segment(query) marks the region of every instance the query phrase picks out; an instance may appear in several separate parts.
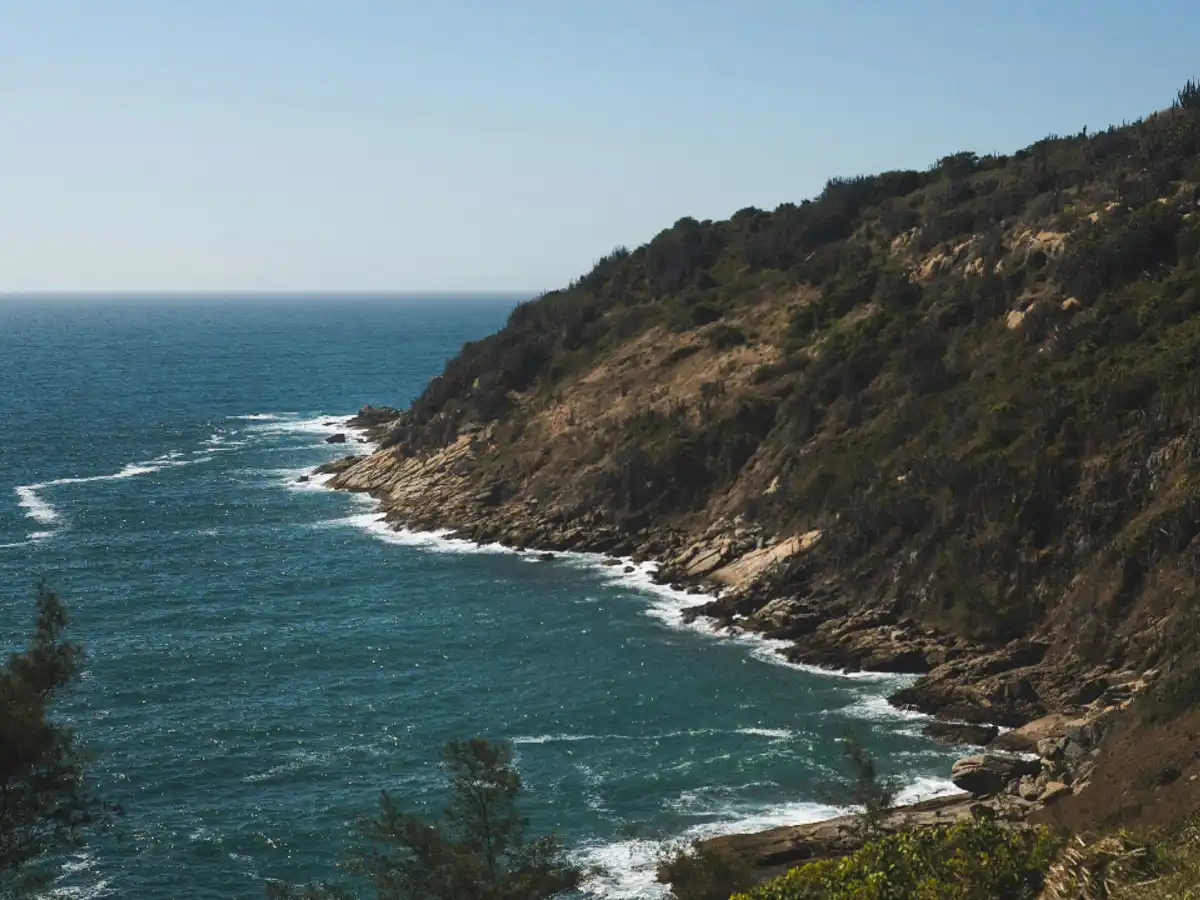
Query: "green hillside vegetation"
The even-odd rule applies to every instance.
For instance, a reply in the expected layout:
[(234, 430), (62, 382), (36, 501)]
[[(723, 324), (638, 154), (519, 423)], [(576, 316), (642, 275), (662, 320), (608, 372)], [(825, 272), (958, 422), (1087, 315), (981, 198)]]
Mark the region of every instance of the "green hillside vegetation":
[[(991, 646), (1042, 632), (1058, 635), (1052, 654), (1083, 671), (1091, 664), (1163, 667), (1169, 703), (1190, 703), (1198, 696), (1190, 663), (1200, 646), (1195, 623), (1200, 523), (1200, 370), (1200, 100), (1191, 82), (1172, 106), (1136, 122), (1093, 133), (1049, 137), (1011, 155), (948, 154), (927, 170), (831, 179), (818, 198), (769, 210), (743, 209), (724, 222), (682, 219), (637, 250), (617, 249), (568, 287), (517, 307), (500, 333), (466, 346), (415, 401), (388, 438), (401, 454), (418, 454), (450, 443), (465, 431), (490, 425), (487, 457), (475, 464), (479, 481), (494, 484), (493, 502), (538, 497), (559, 521), (600, 522), (641, 540), (735, 514), (777, 536), (821, 531), (816, 547), (776, 570), (758, 597), (819, 594), (843, 611), (859, 606)], [(622, 413), (572, 405), (587, 387), (602, 391)], [(683, 391), (671, 378), (699, 365), (704, 381)]]

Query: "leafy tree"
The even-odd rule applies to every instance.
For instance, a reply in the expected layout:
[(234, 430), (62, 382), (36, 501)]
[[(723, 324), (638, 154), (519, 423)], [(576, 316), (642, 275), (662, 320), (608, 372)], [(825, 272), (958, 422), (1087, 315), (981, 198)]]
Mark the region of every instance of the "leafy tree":
[(101, 803), (89, 791), (84, 779), (86, 759), (69, 728), (49, 718), (54, 703), (75, 680), (84, 655), (81, 646), (62, 638), (69, 619), (64, 604), (43, 581), (36, 586), (37, 623), (27, 649), (10, 655), (0, 673), (0, 897), (20, 897), (47, 883), (52, 876), (51, 855), (82, 845), (87, 832), (105, 823), (116, 809)]
[(1200, 110), (1200, 80), (1190, 79), (1178, 93), (1175, 105), (1182, 108), (1192, 110)]
[[(506, 743), (474, 739), (450, 741), (443, 749), (443, 759), (450, 781), (452, 799), (439, 822), (430, 822), (415, 814), (402, 812), (388, 793), (383, 791), (379, 816), (365, 828), (375, 846), (353, 859), (347, 868), (365, 875), (373, 884), (377, 900), (544, 900), (579, 886), (584, 872), (567, 860), (563, 846), (551, 835), (527, 842), (525, 835), (527, 820), (519, 814), (516, 803), (522, 780), (512, 764), (511, 747)], [(274, 883), (268, 887), (268, 895), (277, 900), (326, 900), (351, 896), (342, 889), (316, 886), (300, 889)]]
[(852, 807), (860, 816), (852, 828), (866, 839), (876, 838), (883, 833), (883, 823), (896, 805), (896, 799), (902, 785), (899, 779), (893, 776), (884, 777), (879, 774), (874, 757), (865, 746), (856, 729), (852, 725), (844, 731), (842, 752), (846, 774), (843, 779), (823, 787), (820, 793), (825, 801), (840, 806)]

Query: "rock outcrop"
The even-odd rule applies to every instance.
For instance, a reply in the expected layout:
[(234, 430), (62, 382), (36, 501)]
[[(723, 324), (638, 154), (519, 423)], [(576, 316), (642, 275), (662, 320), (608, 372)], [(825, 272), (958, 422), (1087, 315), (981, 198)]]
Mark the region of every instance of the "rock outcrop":
[(955, 762), (951, 770), (951, 779), (958, 788), (976, 796), (988, 796), (1004, 792), (1012, 782), (1041, 771), (1040, 760), (1030, 760), (1019, 757), (987, 754), (965, 757)]

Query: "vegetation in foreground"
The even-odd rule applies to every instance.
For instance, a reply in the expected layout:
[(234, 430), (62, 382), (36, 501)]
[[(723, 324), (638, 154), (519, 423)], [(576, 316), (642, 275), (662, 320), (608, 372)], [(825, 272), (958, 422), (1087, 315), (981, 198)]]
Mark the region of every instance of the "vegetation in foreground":
[(50, 717), (54, 706), (78, 676), (83, 657), (82, 647), (64, 638), (68, 617), (63, 601), (42, 581), (36, 588), (36, 618), (33, 633), (25, 650), (11, 654), (0, 669), (0, 898), (24, 896), (44, 887), (55, 875), (50, 861), (57, 855), (82, 845), (88, 833), (106, 824), (118, 810), (99, 801), (86, 782), (86, 757), (77, 744), (73, 731)]
[(736, 900), (998, 900), (1033, 900), (1039, 896), (1047, 870), (1064, 842), (1050, 829), (1013, 827), (983, 817), (948, 826), (939, 826), (906, 832), (875, 840), (847, 858), (823, 860), (805, 864), (744, 894), (736, 895)]
[[(476, 739), (448, 741), (443, 750), (443, 760), (449, 780), (451, 802), (438, 823), (401, 811), (387, 791), (382, 793), (378, 817), (364, 828), (372, 847), (355, 855), (346, 868), (367, 877), (377, 900), (547, 900), (578, 886), (584, 872), (568, 860), (564, 847), (552, 835), (528, 841), (525, 835), (527, 823), (516, 808), (522, 780), (512, 763), (511, 748), (505, 743)], [(297, 887), (271, 883), (267, 894), (275, 900), (313, 900), (353, 897), (349, 888), (325, 886)]]

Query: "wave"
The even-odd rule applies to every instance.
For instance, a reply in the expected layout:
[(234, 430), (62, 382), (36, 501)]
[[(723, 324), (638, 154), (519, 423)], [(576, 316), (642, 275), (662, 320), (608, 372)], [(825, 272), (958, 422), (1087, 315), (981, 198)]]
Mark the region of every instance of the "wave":
[[(127, 464), (116, 473), (89, 476), (67, 477), (15, 487), (18, 506), (24, 509), (27, 517), (43, 525), (61, 526), (62, 517), (58, 509), (39, 493), (49, 488), (127, 479), (155, 473), (165, 469), (196, 464), (211, 461), (214, 457), (201, 451), (197, 451), (186, 459), (182, 453), (174, 452), (149, 460)], [(29, 541), (36, 542), (50, 537), (57, 532), (58, 528), (48, 531), (38, 531), (30, 534)]]
[(911, 683), (917, 677), (893, 673), (836, 670), (792, 662), (781, 653), (791, 645), (787, 641), (769, 638), (754, 632), (728, 629), (713, 619), (701, 616), (686, 622), (685, 611), (718, 599), (716, 594), (694, 594), (678, 590), (653, 580), (659, 566), (655, 562), (636, 563), (631, 559), (621, 559), (622, 566), (605, 566), (602, 562), (608, 558), (589, 554), (572, 554), (603, 575), (610, 581), (651, 597), (651, 605), (645, 612), (673, 630), (690, 631), (720, 640), (740, 644), (758, 661), (823, 677), (831, 677), (898, 687)]
[[(721, 796), (735, 789), (686, 791), (666, 804), (689, 815), (707, 817), (713, 820), (691, 825), (673, 839), (632, 838), (610, 842), (587, 844), (576, 850), (575, 856), (581, 865), (600, 870), (582, 886), (583, 895), (601, 900), (647, 900), (669, 897), (667, 887), (657, 881), (657, 869), (664, 855), (693, 841), (727, 834), (750, 833), (788, 825), (798, 825), (820, 821), (845, 813), (845, 809), (813, 802), (791, 802), (748, 809), (736, 800), (721, 800)], [(898, 803), (908, 804), (960, 792), (948, 779), (917, 777), (898, 796)]]
[[(689, 593), (660, 583), (654, 579), (659, 567), (655, 561), (638, 562), (631, 558), (618, 558), (619, 565), (608, 565), (614, 557), (592, 553), (556, 550), (553, 554), (554, 562), (572, 565), (598, 575), (604, 580), (649, 598), (650, 602), (645, 613), (671, 629), (702, 634), (710, 638), (740, 644), (758, 661), (826, 678), (837, 678), (875, 684), (893, 690), (912, 684), (918, 676), (893, 673), (828, 669), (790, 661), (781, 652), (790, 646), (789, 642), (765, 637), (755, 632), (731, 630), (713, 619), (701, 616), (686, 621), (685, 611), (717, 599), (717, 595)], [(386, 520), (386, 513), (374, 512), (327, 520), (317, 526), (357, 527), (386, 543), (440, 553), (476, 554), (481, 553), (518, 555), (530, 562), (540, 561), (541, 552), (519, 550), (497, 543), (481, 544), (454, 536), (451, 529), (424, 531), (392, 527)]]
[(301, 434), (305, 435), (320, 434), (330, 435), (336, 433), (354, 430), (347, 423), (351, 417), (346, 415), (324, 416), (302, 419), (287, 417), (281, 415), (262, 420), (255, 420), (255, 424), (248, 425), (246, 430), (250, 432), (272, 434)]
[(744, 736), (763, 737), (773, 740), (793, 739), (797, 735), (793, 730), (784, 728), (774, 729), (754, 726), (729, 729), (713, 728), (692, 729), (639, 735), (611, 734), (606, 735), (562, 733), (531, 735), (522, 735), (511, 738), (510, 742), (515, 745), (527, 745), (592, 741), (633, 741), (654, 742), (676, 738), (712, 736), (722, 734), (739, 734)]
[[(114, 895), (110, 879), (102, 878), (89, 885), (67, 886), (56, 884), (37, 896), (41, 900), (95, 900), (99, 898)], [(66, 878), (89, 874), (94, 870), (96, 862), (94, 855), (84, 852), (75, 854), (63, 861), (57, 881), (61, 881)]]
[(372, 512), (338, 518), (315, 523), (314, 527), (350, 527), (357, 528), (386, 543), (422, 549), (431, 552), (461, 554), (495, 553), (508, 554), (518, 554), (516, 550), (497, 543), (489, 544), (480, 544), (467, 540), (450, 536), (453, 532), (449, 529), (434, 531), (417, 531), (406, 529), (395, 529), (386, 522), (386, 513)]
[(786, 740), (795, 737), (795, 732), (790, 729), (776, 729), (755, 727), (735, 729), (737, 733), (742, 735), (764, 737), (774, 740)]

